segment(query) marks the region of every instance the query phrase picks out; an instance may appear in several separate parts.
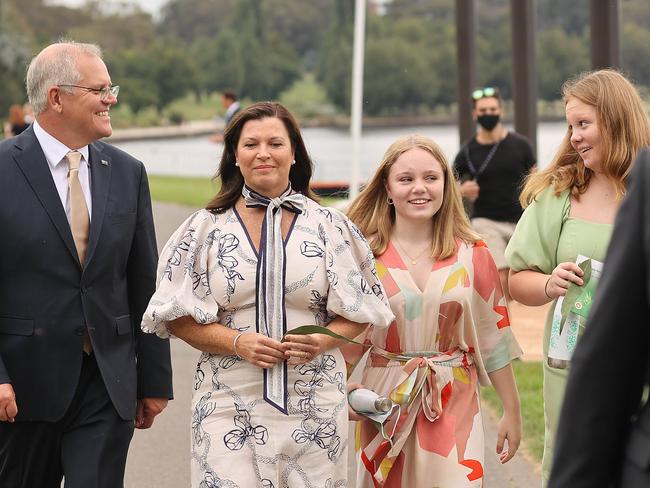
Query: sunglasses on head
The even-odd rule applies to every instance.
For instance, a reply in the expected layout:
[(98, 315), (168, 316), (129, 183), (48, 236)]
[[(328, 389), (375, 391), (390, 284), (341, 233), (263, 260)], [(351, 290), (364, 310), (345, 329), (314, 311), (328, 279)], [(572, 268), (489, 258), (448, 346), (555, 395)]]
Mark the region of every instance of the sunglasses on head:
[(472, 92), (472, 99), (476, 101), (477, 100), (488, 97), (498, 97), (498, 90), (493, 87), (487, 87), (480, 89), (478, 89)]

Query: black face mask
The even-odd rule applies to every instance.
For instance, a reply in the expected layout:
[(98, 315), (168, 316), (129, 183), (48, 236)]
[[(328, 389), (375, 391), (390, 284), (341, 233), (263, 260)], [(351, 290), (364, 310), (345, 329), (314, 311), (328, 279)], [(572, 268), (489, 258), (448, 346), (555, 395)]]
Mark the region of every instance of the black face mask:
[(477, 121), (485, 130), (489, 131), (493, 130), (495, 126), (499, 123), (500, 119), (500, 115), (495, 115), (489, 114), (491, 115), (481, 115), (477, 117)]

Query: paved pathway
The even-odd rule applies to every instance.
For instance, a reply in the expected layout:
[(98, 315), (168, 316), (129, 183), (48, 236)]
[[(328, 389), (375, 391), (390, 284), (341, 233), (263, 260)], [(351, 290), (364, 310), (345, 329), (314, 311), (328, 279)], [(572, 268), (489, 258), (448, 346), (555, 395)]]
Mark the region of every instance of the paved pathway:
[[(193, 375), (198, 352), (181, 341), (172, 340), (175, 398), (150, 430), (136, 431), (127, 464), (126, 488), (189, 488), (190, 414)], [(538, 468), (520, 454), (504, 466), (500, 465), (494, 451), (496, 443), (496, 420), (490, 411), (486, 411), (486, 485), (490, 488), (532, 488), (541, 486)], [(516, 305), (513, 311), (513, 323), (527, 360), (539, 360), (541, 356), (541, 327), (544, 311)], [(181, 222), (193, 211), (189, 208), (171, 204), (154, 203), (154, 213), (159, 249)]]
[(539, 307), (531, 307), (525, 306), (516, 302), (510, 302), (509, 307), (513, 331), (524, 352), (522, 359), (525, 361), (541, 361), (543, 356), (542, 349), (543, 337), (543, 326), (550, 304)]
[[(171, 401), (166, 409), (156, 420), (153, 427), (147, 430), (136, 430), (129, 454), (125, 484), (126, 488), (190, 488), (190, 427), (192, 383), (198, 352), (180, 340), (171, 340), (172, 350), (175, 400)], [(159, 250), (182, 221), (192, 213), (192, 209), (176, 205), (158, 203), (154, 203), (154, 216)]]

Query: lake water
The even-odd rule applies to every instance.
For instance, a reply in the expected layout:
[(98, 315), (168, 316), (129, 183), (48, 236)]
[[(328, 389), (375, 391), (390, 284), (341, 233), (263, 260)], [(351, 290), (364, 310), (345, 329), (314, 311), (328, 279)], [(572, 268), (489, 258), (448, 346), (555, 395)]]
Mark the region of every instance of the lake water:
[[(172, 139), (122, 142), (114, 144), (143, 161), (149, 174), (187, 176), (212, 176), (217, 168), (223, 146), (209, 142), (207, 137), (173, 138)], [(311, 155), (315, 166), (314, 180), (319, 182), (338, 181), (345, 181), (349, 178), (352, 147), (349, 131), (333, 128), (305, 128), (302, 132), (307, 148)], [(457, 126), (418, 126), (385, 129), (369, 129), (364, 131), (361, 144), (361, 179), (365, 180), (372, 175), (389, 145), (401, 136), (416, 133), (433, 138), (441, 147), (451, 163), (459, 149)], [(539, 123), (538, 130), (538, 161), (541, 168), (549, 163), (558, 147), (566, 130), (566, 124), (562, 122)]]

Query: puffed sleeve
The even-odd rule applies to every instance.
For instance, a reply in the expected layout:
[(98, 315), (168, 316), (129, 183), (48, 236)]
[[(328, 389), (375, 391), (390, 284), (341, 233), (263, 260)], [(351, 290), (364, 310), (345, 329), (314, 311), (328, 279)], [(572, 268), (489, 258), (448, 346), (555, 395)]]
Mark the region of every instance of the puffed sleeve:
[(522, 351), (511, 329), (506, 300), (502, 289), (498, 271), (490, 252), (484, 242), (480, 241), (473, 246), (472, 253), (473, 280), (472, 321), (475, 328), (477, 348), (475, 348), (474, 355), (481, 384), (485, 385), (490, 383), (487, 374), (500, 369), (522, 355)]
[(142, 320), (141, 327), (144, 332), (154, 333), (163, 338), (171, 337), (167, 327), (167, 323), (180, 317), (191, 316), (197, 323), (204, 324), (216, 322), (219, 308), (209, 287), (209, 268), (208, 257), (210, 249), (218, 231), (214, 222), (215, 216), (205, 210), (200, 210), (188, 218), (173, 234), (165, 246), (159, 259), (157, 271), (158, 282), (156, 290), (149, 303)]
[(330, 285), (327, 300), (327, 309), (330, 314), (339, 315), (357, 323), (368, 323), (377, 328), (386, 328), (392, 321), (394, 317), (380, 281), (376, 273), (374, 256), (365, 238), (354, 224), (343, 214), (337, 210), (323, 207), (320, 214), (324, 217), (319, 224), (319, 232), (324, 236), (327, 279)]
[(510, 269), (514, 271), (529, 270), (539, 271), (545, 274), (550, 274), (557, 264), (556, 259), (557, 248), (563, 223), (568, 218), (569, 208), (569, 194), (568, 190), (556, 197), (552, 186), (544, 190), (525, 210), (505, 251), (505, 256)]

